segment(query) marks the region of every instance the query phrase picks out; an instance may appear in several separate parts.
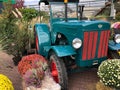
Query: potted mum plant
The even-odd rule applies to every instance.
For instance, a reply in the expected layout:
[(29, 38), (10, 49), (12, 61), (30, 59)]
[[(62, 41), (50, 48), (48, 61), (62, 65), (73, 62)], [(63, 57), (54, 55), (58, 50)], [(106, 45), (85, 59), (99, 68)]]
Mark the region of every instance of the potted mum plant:
[(113, 59), (111, 60), (107, 60), (102, 62), (98, 69), (98, 75), (100, 78), (100, 82), (101, 82), (106, 86), (108, 86), (114, 89), (115, 90), (120, 90), (120, 60), (118, 59)]
[(18, 66), (18, 70), (21, 75), (23, 79), (23, 84), (24, 90), (60, 90), (61, 86), (60, 88), (60, 85), (55, 82), (50, 74), (49, 69), (47, 63), (47, 61), (43, 58), (45, 57), (35, 54), (31, 54), (33, 55), (24, 56), (20, 62), (19, 62)]
[(11, 81), (10, 81), (8, 77), (2, 74), (0, 74), (0, 90), (14, 90), (14, 88)]

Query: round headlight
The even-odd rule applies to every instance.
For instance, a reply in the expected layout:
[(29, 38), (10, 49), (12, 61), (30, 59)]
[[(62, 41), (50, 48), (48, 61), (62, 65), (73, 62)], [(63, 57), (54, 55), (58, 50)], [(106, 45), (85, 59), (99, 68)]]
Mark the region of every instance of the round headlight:
[(115, 37), (115, 41), (116, 43), (120, 43), (120, 34), (116, 34)]
[(76, 49), (80, 48), (82, 46), (82, 42), (79, 38), (75, 38), (72, 42), (73, 47)]

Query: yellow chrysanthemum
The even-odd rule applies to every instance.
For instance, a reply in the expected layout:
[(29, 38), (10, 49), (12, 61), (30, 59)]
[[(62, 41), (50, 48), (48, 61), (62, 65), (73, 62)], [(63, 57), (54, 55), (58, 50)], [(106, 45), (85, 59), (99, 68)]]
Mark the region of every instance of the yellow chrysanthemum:
[(12, 83), (5, 75), (1, 74), (0, 75), (0, 90), (14, 90)]

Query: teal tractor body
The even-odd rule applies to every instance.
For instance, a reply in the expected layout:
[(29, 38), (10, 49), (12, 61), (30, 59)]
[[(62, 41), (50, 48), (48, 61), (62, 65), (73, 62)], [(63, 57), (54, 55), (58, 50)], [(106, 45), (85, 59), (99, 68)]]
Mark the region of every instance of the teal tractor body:
[[(48, 24), (44, 24), (38, 23), (40, 24), (35, 24), (35, 36), (36, 46), (37, 52), (47, 58), (49, 62), (52, 75), (54, 77), (55, 81), (59, 83), (62, 87), (65, 90), (67, 90), (67, 70), (73, 65), (75, 65), (79, 67), (83, 67), (92, 66), (96, 64), (100, 64), (102, 61), (107, 59), (108, 46), (108, 42), (110, 33), (110, 25), (108, 22), (97, 20), (81, 20), (82, 13), (83, 12), (78, 10), (83, 10), (83, 6), (80, 7), (78, 3), (80, 1), (76, 0), (70, 0), (68, 1), (70, 2), (66, 3), (62, 0), (48, 0), (49, 5), (50, 9), (50, 26), (46, 25)], [(41, 0), (41, 2), (43, 1), (47, 2), (47, 0)]]
[(111, 32), (112, 30), (111, 36), (111, 40), (110, 38), (109, 43), (108, 47), (109, 49), (108, 50), (108, 54), (109, 58), (114, 59), (120, 59), (120, 22), (116, 22), (112, 24), (111, 27)]

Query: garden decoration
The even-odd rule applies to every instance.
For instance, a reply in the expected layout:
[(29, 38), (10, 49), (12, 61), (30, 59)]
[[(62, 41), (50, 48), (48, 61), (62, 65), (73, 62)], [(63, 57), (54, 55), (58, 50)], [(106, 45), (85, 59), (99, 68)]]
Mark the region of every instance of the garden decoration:
[(0, 74), (0, 90), (14, 90), (12, 83), (7, 76), (3, 75), (4, 74)]
[(110, 40), (109, 43), (109, 52), (108, 53), (111, 57), (110, 58), (120, 59), (120, 22), (116, 22), (111, 25), (111, 26), (113, 33), (112, 31), (113, 35), (112, 33), (113, 40)]
[(23, 84), (24, 90), (45, 90), (43, 89), (52, 90), (60, 90), (60, 85), (55, 82), (52, 77), (49, 71), (48, 67), (47, 62), (44, 57), (36, 54), (31, 55), (25, 56), (24, 56), (20, 62), (19, 62), (18, 66), (18, 70), (20, 73), (23, 79)]
[(118, 90), (120, 89), (120, 61), (119, 59), (113, 59), (111, 60), (107, 60), (102, 62), (98, 69), (98, 75), (100, 78), (100, 83), (101, 81), (104, 85), (114, 88), (119, 88)]
[[(108, 44), (110, 32), (110, 23), (105, 21), (95, 20), (83, 20), (83, 17), (84, 5), (79, 5), (79, 0), (40, 0), (40, 4), (42, 2), (46, 4), (49, 4), (50, 10), (50, 28), (47, 24), (39, 23), (38, 23), (34, 25), (35, 37), (36, 47), (37, 53), (47, 58), (47, 59), (49, 63), (51, 75), (52, 75), (55, 81), (61, 85), (62, 89), (67, 90), (68, 86), (68, 81), (67, 72), (74, 72), (78, 71), (79, 67), (90, 67), (95, 65), (98, 64), (98, 65), (103, 61), (107, 59), (108, 48)], [(71, 67), (75, 66), (78, 68), (76, 69)]]

